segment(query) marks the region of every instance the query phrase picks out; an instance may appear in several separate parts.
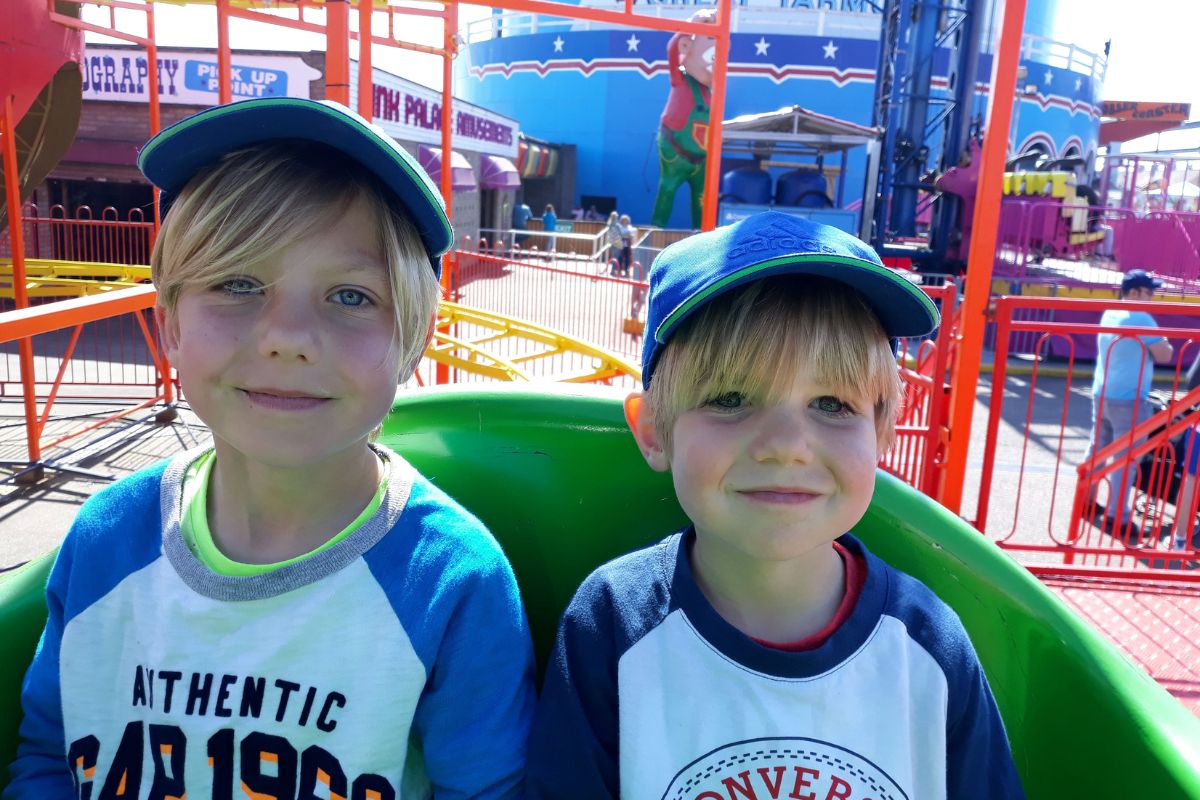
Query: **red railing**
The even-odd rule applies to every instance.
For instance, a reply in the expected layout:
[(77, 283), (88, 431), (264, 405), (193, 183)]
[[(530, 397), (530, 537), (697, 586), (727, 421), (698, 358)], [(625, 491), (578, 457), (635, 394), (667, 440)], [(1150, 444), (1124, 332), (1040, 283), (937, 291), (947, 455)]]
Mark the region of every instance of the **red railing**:
[[(1200, 424), (1200, 410), (1192, 409), (1200, 394), (1179, 391), (1182, 385), (1180, 365), (1200, 351), (1200, 327), (1112, 328), (1091, 324), (1018, 319), (1019, 313), (1037, 309), (1056, 310), (1066, 317), (1112, 308), (1113, 301), (1001, 296), (995, 303), (997, 337), (987, 429), (982, 444), (976, 527), (1015, 554), (1035, 573), (1122, 577), (1151, 575), (1172, 580), (1200, 581), (1200, 552), (1190, 543), (1175, 550), (1168, 531), (1167, 505), (1181, 524), (1195, 511), (1195, 499), (1176, 509), (1171, 490), (1172, 475), (1178, 466), (1173, 444), (1186, 428)], [(1167, 399), (1165, 408), (1085, 461), (1085, 449), (1091, 438), (1092, 413), (1091, 376), (1076, 358), (1075, 341), (1081, 337), (1093, 338), (1100, 332), (1120, 336), (1161, 335), (1173, 340), (1177, 354), (1172, 367), (1160, 370), (1159, 393)], [(1108, 490), (1124, 470), (1133, 470), (1136, 496), (1135, 511), (1119, 531), (1107, 531), (1091, 523), (1100, 502), (1119, 502)], [(1179, 303), (1129, 302), (1121, 306), (1159, 316), (1180, 315), (1200, 321), (1200, 305)], [(1009, 359), (1011, 339), (1024, 333), (1038, 336), (1037, 359), (1025, 370)], [(1062, 360), (1047, 360), (1053, 341), (1068, 354)]]
[[(132, 209), (123, 217), (115, 208), (105, 207), (96, 215), (89, 206), (79, 206), (70, 214), (63, 205), (53, 205), (43, 216), (35, 205), (26, 204), (22, 216), (26, 258), (81, 262), (108, 263), (132, 265), (149, 265), (155, 234), (154, 224), (139, 207)], [(0, 231), (0, 257), (11, 257), (11, 240), (7, 231)]]
[(945, 449), (948, 439), (948, 415), (950, 394), (948, 380), (954, 352), (954, 335), (958, 322), (956, 284), (947, 283), (936, 287), (925, 287), (925, 291), (942, 308), (942, 323), (933, 339), (902, 341), (901, 357), (904, 367), (901, 371), (905, 392), (894, 446), (885, 456), (881, 464), (883, 468), (933, 498), (938, 499), (945, 466)]
[[(136, 412), (160, 403), (166, 404), (163, 419), (171, 417), (176, 389), (172, 381), (163, 379), (169, 372), (169, 366), (158, 348), (148, 314), (156, 295), (152, 286), (119, 290), (104, 295), (77, 298), (7, 311), (0, 315), (0, 345), (5, 345), (5, 365), (25, 360), (6, 352), (8, 343), (27, 339), (39, 345), (48, 337), (57, 337), (60, 351), (55, 357), (45, 357), (40, 371), (27, 362), (20, 364), (19, 378), (25, 407), (27, 466), (16, 474), (18, 478), (32, 476), (39, 479), (43, 465), (42, 452)], [(47, 442), (43, 438), (56, 400), (63, 396), (61, 391), (73, 366), (83, 371), (90, 383), (82, 396), (101, 398), (113, 398), (110, 387), (113, 383), (109, 351), (100, 359), (81, 359), (77, 351), (85, 329), (98, 323), (110, 324), (122, 320), (128, 321), (138, 333), (145, 352), (154, 368), (141, 382), (143, 391), (134, 396), (118, 395), (127, 401), (134, 400), (131, 406), (57, 435)], [(125, 347), (124, 337), (118, 337)]]

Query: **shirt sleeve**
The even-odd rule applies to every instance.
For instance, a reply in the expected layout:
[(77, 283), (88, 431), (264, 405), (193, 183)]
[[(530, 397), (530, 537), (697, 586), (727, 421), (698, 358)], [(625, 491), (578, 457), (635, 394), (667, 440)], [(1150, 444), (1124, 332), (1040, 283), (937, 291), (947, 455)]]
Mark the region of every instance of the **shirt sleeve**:
[(615, 800), (619, 795), (619, 757), (617, 663), (611, 617), (598, 608), (597, 596), (601, 593), (590, 581), (582, 587), (565, 614), (560, 627), (553, 655), (549, 664), (531, 736), (527, 778), (528, 800)]
[(1003, 722), (982, 668), (973, 655), (958, 688), (958, 698), (952, 698), (947, 733), (947, 797), (951, 800), (1023, 800), (1025, 796), (1013, 759)]
[(488, 567), (475, 570), (456, 590), (459, 599), (453, 610), (414, 719), (414, 728), (421, 744), (427, 772), (437, 799), (480, 798), (521, 798), (528, 732), (535, 702), (532, 646), (514, 575), (499, 553)]
[(71, 565), (69, 537), (52, 568), (47, 588), (48, 619), (33, 659), (24, 679), (21, 698), (23, 715), (16, 758), (10, 768), (10, 782), (3, 795), (4, 800), (53, 800), (76, 797), (76, 791), (65, 753), (65, 738), (59, 682), (59, 656), (64, 623), (65, 596)]
[[(1144, 312), (1134, 312), (1130, 317), (1128, 325), (1136, 327), (1159, 327), (1156, 320), (1151, 314)], [(1149, 346), (1154, 345), (1165, 340), (1165, 337), (1152, 335), (1139, 337), (1143, 343)]]

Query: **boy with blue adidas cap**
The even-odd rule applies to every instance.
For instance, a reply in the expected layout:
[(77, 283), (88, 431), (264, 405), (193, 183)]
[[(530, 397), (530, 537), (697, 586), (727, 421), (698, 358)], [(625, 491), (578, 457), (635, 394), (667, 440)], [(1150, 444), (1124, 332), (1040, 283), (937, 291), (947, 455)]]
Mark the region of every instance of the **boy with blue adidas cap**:
[(564, 615), (531, 736), (527, 788), (530, 798), (685, 800), (949, 798), (1023, 798), (1000, 716), (976, 655), (958, 618), (928, 588), (873, 556), (850, 532), (871, 502), (877, 461), (891, 444), (902, 391), (890, 339), (927, 334), (938, 325), (938, 310), (919, 288), (885, 268), (872, 250), (841, 231), (773, 211), (668, 246), (652, 264), (643, 359), (643, 390), (626, 399), (626, 417), (650, 468), (671, 473), (678, 501), (692, 523), (681, 532), (599, 568), (584, 582)]
[(392, 451), (371, 439), (425, 350), (439, 300), (440, 258), (452, 243), (452, 231), (435, 187), (414, 160), (376, 127), (337, 104), (274, 97), (208, 109), (165, 130), (145, 145), (138, 164), (170, 204), (152, 256), (159, 334), (191, 408), (212, 429), (214, 444), (133, 475), (89, 499), (68, 534), (48, 580), (49, 621), (23, 687), (22, 739), (5, 798), (119, 797), (512, 798), (521, 796), (527, 731), (533, 708), (532, 648), (513, 573), (498, 545), (482, 524)]

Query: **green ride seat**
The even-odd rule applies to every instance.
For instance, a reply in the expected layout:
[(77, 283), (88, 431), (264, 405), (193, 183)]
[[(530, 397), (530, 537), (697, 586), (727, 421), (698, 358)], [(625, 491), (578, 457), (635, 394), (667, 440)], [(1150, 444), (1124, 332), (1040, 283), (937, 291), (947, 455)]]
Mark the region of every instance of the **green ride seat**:
[[(855, 531), (876, 554), (925, 582), (958, 612), (972, 638), (1000, 706), (1029, 798), (1155, 799), (1200, 800), (1200, 722), (1005, 553), (946, 509), (881, 471), (872, 507)], [(450, 387), (402, 393), (383, 427), (381, 439), (483, 520), (499, 539), (516, 570), (532, 627), (539, 664), (545, 665), (560, 615), (583, 577), (604, 561), (659, 538), (685, 523), (668, 477), (647, 468), (625, 426), (619, 392), (561, 385), (531, 388), (491, 385), (486, 388)], [(14, 751), (19, 721), (19, 685), (46, 615), (43, 591), (52, 554), (0, 579), (0, 752), (0, 787)]]

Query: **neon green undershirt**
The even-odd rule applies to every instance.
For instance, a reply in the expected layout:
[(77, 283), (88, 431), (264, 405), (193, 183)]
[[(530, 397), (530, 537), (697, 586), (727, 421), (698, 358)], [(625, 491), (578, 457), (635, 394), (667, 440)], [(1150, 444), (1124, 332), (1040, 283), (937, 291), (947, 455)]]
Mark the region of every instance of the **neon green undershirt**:
[(182, 487), (184, 512), (181, 521), (181, 533), (188, 547), (204, 565), (219, 575), (234, 577), (246, 577), (260, 575), (298, 562), (323, 551), (344, 539), (363, 525), (380, 506), (387, 489), (387, 474), (382, 478), (375, 494), (364, 510), (344, 529), (317, 548), (288, 560), (266, 564), (249, 564), (231, 560), (220, 551), (213, 540), (207, 517), (206, 500), (216, 452), (210, 450), (192, 463), (185, 474)]

